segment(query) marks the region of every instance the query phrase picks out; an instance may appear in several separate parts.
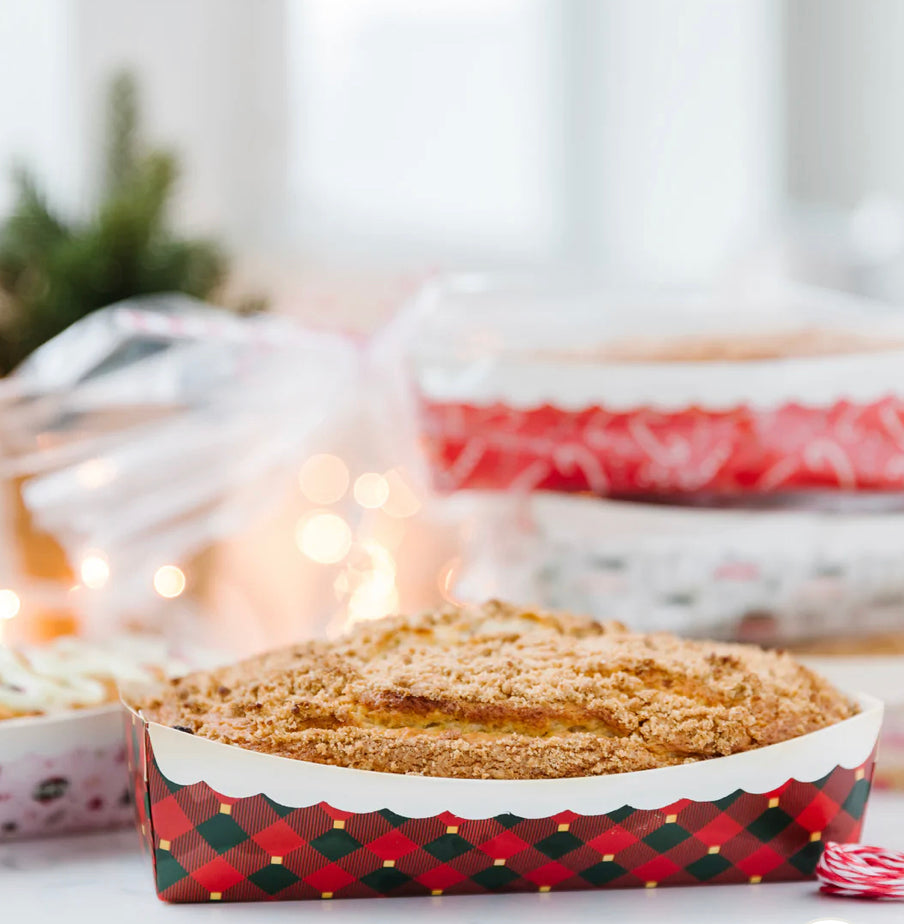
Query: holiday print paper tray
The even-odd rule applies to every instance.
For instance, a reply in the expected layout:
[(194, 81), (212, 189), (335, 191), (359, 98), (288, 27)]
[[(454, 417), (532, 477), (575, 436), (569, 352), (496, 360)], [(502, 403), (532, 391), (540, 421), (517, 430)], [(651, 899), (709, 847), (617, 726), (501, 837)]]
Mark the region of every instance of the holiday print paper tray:
[(713, 883), (763, 882), (811, 877), (825, 840), (858, 841), (871, 783), (875, 744), (883, 713), (880, 701), (859, 696), (861, 712), (853, 718), (802, 737), (749, 752), (676, 767), (599, 777), (533, 781), (457, 780), (368, 772), (298, 761), (244, 750), (148, 722), (128, 710), (129, 756), (139, 828), (152, 859), (158, 897), (174, 903), (452, 894)]
[[(528, 600), (542, 608), (589, 614), (601, 620), (616, 619), (641, 632), (665, 631), (700, 638), (753, 642), (771, 648), (837, 638), (862, 638), (901, 631), (904, 605), (904, 510), (858, 512), (856, 504), (819, 507), (719, 508), (643, 503), (547, 492), (521, 496), (462, 491), (449, 507), (462, 524), (462, 566), (455, 571), (451, 591), (458, 600), (483, 600), (501, 597)], [(840, 687), (867, 691), (888, 702), (888, 697), (874, 690), (870, 673), (834, 683)]]
[(114, 704), (93, 709), (75, 710), (60, 714), (0, 720), (0, 841), (23, 837), (50, 836), (63, 833), (129, 825), (133, 816), (120, 707)]
[[(451, 277), (426, 286), (407, 318), (407, 356), (424, 444), (437, 486), (444, 491), (466, 489), (589, 491), (605, 495), (748, 494), (822, 490), (901, 490), (904, 480), (904, 325), (882, 307), (826, 291), (793, 287), (752, 297), (740, 293), (688, 295), (624, 294), (567, 286), (517, 285), (485, 279)], [(689, 337), (728, 344), (724, 358), (626, 359), (606, 348), (652, 341), (664, 349)], [(738, 359), (730, 349), (750, 337), (771, 338), (778, 352)], [(838, 341), (822, 354), (796, 355), (806, 334)]]

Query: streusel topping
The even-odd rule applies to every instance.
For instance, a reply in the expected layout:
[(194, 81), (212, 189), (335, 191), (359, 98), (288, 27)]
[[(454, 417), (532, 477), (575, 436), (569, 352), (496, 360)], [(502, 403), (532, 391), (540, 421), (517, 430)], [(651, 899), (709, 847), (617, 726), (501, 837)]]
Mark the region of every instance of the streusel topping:
[(788, 655), (748, 646), (684, 640), (667, 634), (637, 635), (614, 623), (603, 624), (563, 614), (537, 613), (493, 601), (479, 608), (450, 608), (414, 617), (399, 617), (359, 625), (338, 642), (312, 642), (260, 656), (225, 669), (189, 675), (141, 705), (148, 719), (241, 747), (305, 760), (378, 771), (470, 778), (548, 778), (592, 775), (660, 767), (739, 752), (799, 736), (851, 716), (855, 710), (845, 697)]

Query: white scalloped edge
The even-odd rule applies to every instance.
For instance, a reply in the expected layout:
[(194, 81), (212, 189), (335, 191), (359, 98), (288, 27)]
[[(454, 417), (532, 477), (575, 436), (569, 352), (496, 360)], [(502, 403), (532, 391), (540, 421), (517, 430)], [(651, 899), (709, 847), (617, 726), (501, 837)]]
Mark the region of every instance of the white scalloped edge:
[(121, 707), (118, 703), (93, 709), (75, 710), (53, 714), (19, 718), (0, 721), (0, 763), (16, 760), (29, 755), (39, 758), (52, 758), (66, 753), (76, 748), (105, 748), (123, 741), (123, 721)]
[[(790, 403), (819, 409), (843, 400), (871, 403), (889, 395), (904, 396), (904, 350), (749, 361), (620, 363), (581, 359), (580, 351), (613, 338), (647, 337), (652, 329), (663, 336), (777, 331), (826, 326), (833, 329), (882, 333), (899, 340), (904, 332), (904, 317), (889, 305), (831, 290), (782, 283), (746, 290), (624, 292), (584, 285), (569, 278), (455, 274), (434, 279), (419, 291), (396, 322), (420, 391), (431, 400), (485, 405), (499, 402), (521, 411), (549, 404), (567, 411), (598, 406), (614, 411), (629, 411), (644, 407), (668, 412), (692, 407), (721, 412), (742, 406), (764, 411)], [(567, 355), (575, 347), (574, 361), (541, 358), (544, 349)]]
[(799, 738), (735, 755), (673, 767), (605, 776), (549, 780), (464, 780), (398, 775), (321, 765), (264, 754), (197, 737), (151, 722), (147, 726), (154, 755), (164, 777), (182, 786), (203, 781), (220, 794), (235, 799), (262, 793), (281, 805), (303, 808), (323, 801), (339, 810), (364, 813), (387, 809), (407, 817), (431, 817), (447, 811), (461, 818), (481, 819), (507, 812), (526, 818), (548, 817), (567, 810), (586, 815), (603, 814), (625, 806), (643, 809), (658, 809), (682, 799), (705, 802), (717, 800), (739, 789), (752, 793), (770, 792), (790, 779), (808, 783), (821, 778), (837, 767), (853, 768), (862, 764), (871, 754), (879, 733), (883, 710), (882, 702), (865, 695), (855, 697), (862, 712), (848, 720)]
[(519, 411), (550, 405), (565, 411), (578, 411), (598, 406), (608, 411), (626, 412), (643, 408), (673, 413), (693, 407), (715, 413), (743, 407), (766, 412), (791, 403), (814, 409), (829, 407), (844, 400), (856, 404), (873, 403), (887, 397), (904, 397), (904, 351), (861, 355), (727, 363), (647, 363), (573, 364), (499, 358), (482, 364), (456, 367), (450, 364), (422, 365), (417, 374), (418, 388), (426, 399), (441, 403), (460, 403), (482, 406), (500, 403)]

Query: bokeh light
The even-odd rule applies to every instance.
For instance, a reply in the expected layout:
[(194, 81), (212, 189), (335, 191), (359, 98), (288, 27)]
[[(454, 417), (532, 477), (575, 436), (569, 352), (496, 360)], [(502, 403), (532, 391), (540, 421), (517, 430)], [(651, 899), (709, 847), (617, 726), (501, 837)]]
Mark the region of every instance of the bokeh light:
[(79, 570), (83, 584), (90, 589), (99, 589), (105, 585), (110, 575), (110, 568), (105, 556), (102, 552), (92, 551), (86, 554), (82, 560)]
[(77, 468), (77, 477), (81, 485), (90, 490), (102, 487), (112, 481), (116, 475), (116, 466), (111, 460), (101, 457), (88, 459)]
[(299, 520), (296, 526), (296, 543), (301, 552), (313, 561), (323, 564), (337, 563), (346, 557), (351, 547), (351, 531), (347, 522), (336, 514), (326, 511), (318, 511)]
[(386, 472), (384, 477), (388, 487), (388, 496), (382, 506), (383, 511), (390, 516), (396, 518), (405, 518), (415, 515), (420, 509), (421, 503), (401, 471), (396, 468)]
[(352, 593), (348, 605), (348, 624), (379, 619), (398, 611), (398, 592), (394, 586), (387, 594), (374, 588), (369, 582), (365, 582)]
[(164, 565), (156, 570), (153, 580), (154, 589), (160, 596), (170, 599), (180, 596), (186, 588), (186, 576), (179, 567), (172, 565)]
[(384, 476), (373, 472), (361, 474), (355, 481), (353, 491), (355, 499), (361, 506), (370, 509), (377, 509), (385, 503), (389, 496), (389, 484)]
[(304, 496), (313, 503), (325, 505), (335, 503), (344, 496), (348, 488), (350, 478), (348, 468), (343, 460), (336, 455), (325, 453), (312, 455), (304, 464), (299, 474), (299, 486)]
[(463, 602), (457, 598), (454, 593), (454, 588), (462, 566), (462, 559), (459, 557), (454, 557), (446, 562), (440, 569), (438, 575), (437, 582), (439, 590), (444, 600), (455, 605), (459, 605)]
[(21, 605), (18, 595), (12, 589), (0, 589), (0, 620), (8, 620), (14, 618), (19, 612)]
[(347, 598), (346, 609), (346, 627), (357, 622), (377, 619), (397, 611), (399, 604), (399, 595), (396, 583), (396, 561), (389, 549), (376, 540), (368, 539), (356, 545), (352, 559), (334, 583), (334, 590), (340, 600)]

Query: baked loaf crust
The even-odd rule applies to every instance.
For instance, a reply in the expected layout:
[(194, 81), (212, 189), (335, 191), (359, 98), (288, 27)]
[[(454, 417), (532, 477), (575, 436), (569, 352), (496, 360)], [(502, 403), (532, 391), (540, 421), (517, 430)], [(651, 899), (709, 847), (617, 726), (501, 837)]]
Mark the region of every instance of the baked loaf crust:
[(560, 356), (565, 360), (574, 358), (627, 363), (745, 362), (802, 358), (825, 357), (904, 350), (904, 339), (875, 336), (854, 331), (825, 328), (803, 328), (784, 331), (750, 333), (677, 336), (669, 339), (637, 339), (612, 342), (589, 351), (578, 351)]
[(667, 634), (637, 635), (621, 627), (561, 614), (534, 613), (493, 601), (477, 609), (450, 608), (417, 617), (399, 617), (359, 625), (337, 643), (313, 642), (269, 653), (224, 669), (188, 675), (139, 705), (146, 719), (229, 744), (287, 757), (366, 770), (460, 778), (535, 779), (598, 775), (667, 766), (738, 752), (799, 736), (849, 717), (856, 710), (837, 690), (786, 655), (748, 646), (682, 640)]

